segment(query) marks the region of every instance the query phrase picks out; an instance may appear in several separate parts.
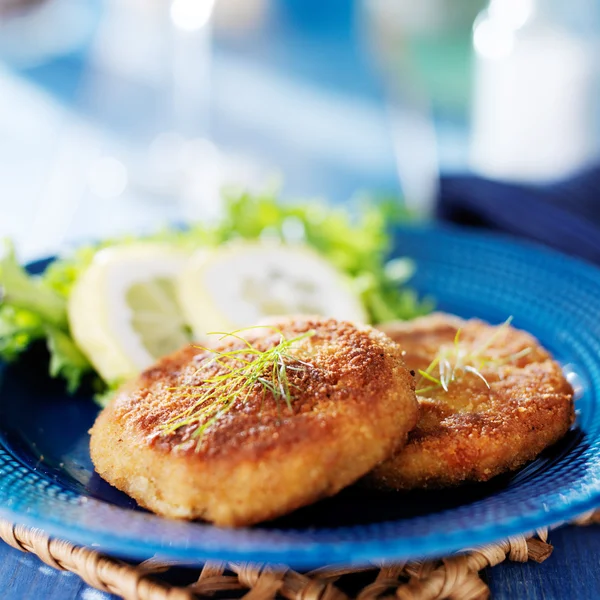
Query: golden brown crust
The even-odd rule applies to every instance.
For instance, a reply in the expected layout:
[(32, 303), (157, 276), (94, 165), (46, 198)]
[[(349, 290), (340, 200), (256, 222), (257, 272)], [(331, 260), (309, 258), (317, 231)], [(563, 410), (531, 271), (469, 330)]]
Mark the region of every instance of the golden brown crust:
[[(544, 449), (565, 435), (574, 420), (573, 390), (564, 377), (560, 367), (531, 335), (510, 327), (504, 327), (484, 354), (487, 358), (508, 360), (501, 366), (484, 363), (480, 370), (492, 389), (473, 373), (462, 377), (450, 385), (447, 393), (440, 387), (418, 396), (422, 414), (416, 428), (410, 433), (407, 446), (373, 471), (368, 480), (378, 486), (399, 489), (446, 487), (468, 481), (484, 481), (503, 472), (516, 469), (534, 458)], [(460, 328), (460, 346), (468, 351), (486, 344), (498, 329), (478, 320), (465, 321), (453, 316), (438, 313), (406, 323), (389, 325), (382, 329), (403, 347), (408, 368), (413, 370), (426, 369), (442, 347), (453, 344), (456, 333)], [(515, 359), (510, 358), (528, 348), (528, 354)], [(417, 375), (417, 388), (428, 387), (427, 382), (421, 384)]]
[[(287, 371), (293, 395), (292, 411), (258, 385), (244, 402), (238, 401), (199, 438), (192, 438), (194, 427), (184, 427), (172, 434), (165, 433), (164, 423), (195, 400), (173, 390), (203, 384), (207, 352), (191, 346), (163, 359), (123, 389), (107, 409), (100, 414), (92, 430), (91, 455), (98, 472), (111, 483), (134, 497), (139, 503), (163, 515), (184, 518), (204, 518), (221, 525), (239, 526), (272, 518), (336, 492), (359, 478), (403, 444), (418, 415), (413, 380), (403, 362), (400, 348), (379, 331), (329, 319), (296, 318), (278, 324), (287, 340), (312, 330), (315, 334), (298, 342), (292, 353), (306, 364), (300, 369)], [(245, 334), (254, 346), (264, 351), (276, 345), (281, 337), (275, 331), (261, 329)], [(244, 347), (242, 341), (225, 339), (218, 348), (221, 352)]]

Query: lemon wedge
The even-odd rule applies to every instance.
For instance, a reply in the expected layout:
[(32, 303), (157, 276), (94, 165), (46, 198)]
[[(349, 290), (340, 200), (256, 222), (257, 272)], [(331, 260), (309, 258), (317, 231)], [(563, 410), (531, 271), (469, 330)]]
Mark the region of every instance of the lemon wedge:
[(366, 322), (367, 316), (361, 302), (352, 291), (349, 279), (314, 251), (304, 246), (290, 246), (253, 242), (237, 242), (212, 250), (201, 250), (193, 254), (178, 277), (178, 291), (180, 304), (196, 338), (201, 339), (210, 331), (230, 331), (254, 325), (267, 317), (302, 314), (325, 316), (357, 322)]
[(139, 243), (112, 247), (98, 251), (90, 265), (77, 281), (69, 298), (68, 313), (70, 328), (75, 341), (102, 377), (109, 382), (127, 379), (150, 365), (159, 357), (176, 350), (189, 341), (189, 331), (182, 316), (177, 299), (175, 280), (185, 265), (189, 254), (166, 244)]

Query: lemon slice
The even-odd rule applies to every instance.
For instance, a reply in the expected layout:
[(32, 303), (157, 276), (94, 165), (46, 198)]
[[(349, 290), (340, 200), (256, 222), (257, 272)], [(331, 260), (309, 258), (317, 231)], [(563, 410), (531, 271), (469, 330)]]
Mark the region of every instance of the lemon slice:
[(289, 246), (247, 242), (238, 242), (212, 250), (197, 251), (189, 260), (178, 279), (179, 300), (187, 320), (193, 328), (194, 336), (200, 339), (209, 331), (229, 331), (254, 325), (266, 317), (303, 314), (334, 317), (355, 322), (365, 322), (367, 317), (361, 302), (352, 291), (348, 278), (315, 252), (305, 246)]
[(189, 254), (166, 244), (139, 243), (134, 245), (116, 246), (99, 251), (91, 264), (78, 280), (69, 298), (68, 315), (72, 334), (77, 344), (104, 379), (110, 382), (132, 377), (153, 363), (155, 359), (176, 350), (189, 341), (189, 331), (182, 316), (177, 299), (175, 280), (185, 265)]

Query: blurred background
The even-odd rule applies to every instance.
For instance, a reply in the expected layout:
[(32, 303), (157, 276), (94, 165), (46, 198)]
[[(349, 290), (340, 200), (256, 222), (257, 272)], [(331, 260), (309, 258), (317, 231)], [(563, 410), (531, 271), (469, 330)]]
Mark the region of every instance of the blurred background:
[(593, 0), (295, 0), (0, 0), (0, 235), (15, 237), (24, 259), (55, 252), (66, 244), (130, 231), (141, 232), (171, 221), (210, 219), (219, 214), (219, 191), (225, 183), (260, 188), (280, 186), (284, 197), (322, 197), (341, 203), (362, 192), (399, 196), (421, 216), (432, 216), (442, 178), (463, 172), (515, 184), (546, 185), (589, 168), (600, 156), (600, 2)]

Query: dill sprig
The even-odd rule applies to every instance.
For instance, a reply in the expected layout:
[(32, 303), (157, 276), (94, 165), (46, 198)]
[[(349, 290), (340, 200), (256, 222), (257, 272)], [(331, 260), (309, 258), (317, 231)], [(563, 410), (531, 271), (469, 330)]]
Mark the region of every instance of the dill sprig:
[[(511, 324), (513, 317), (511, 316), (505, 322), (498, 326), (493, 334), (479, 346), (470, 351), (460, 344), (461, 329), (457, 330), (453, 345), (440, 348), (438, 354), (424, 371), (419, 368), (418, 372), (421, 377), (417, 385), (416, 394), (423, 394), (441, 388), (447, 393), (450, 385), (466, 374), (471, 374), (482, 380), (490, 390), (489, 383), (481, 371), (486, 367), (496, 368), (514, 361), (527, 355), (532, 351), (531, 346), (505, 357), (496, 359), (485, 356), (485, 352)], [(419, 388), (425, 381), (429, 381), (432, 385)], [(436, 367), (438, 373), (437, 377), (433, 374)]]
[[(219, 341), (231, 337), (242, 342), (244, 346), (228, 351), (221, 351), (200, 346), (200, 348), (210, 354), (201, 364), (195, 374), (203, 379), (199, 385), (190, 385), (170, 388), (182, 398), (192, 399), (190, 406), (182, 412), (169, 419), (162, 427), (162, 432), (167, 435), (174, 433), (183, 427), (195, 427), (190, 437), (199, 439), (205, 431), (232, 408), (237, 401), (246, 402), (253, 393), (262, 393), (262, 403), (269, 393), (274, 399), (280, 412), (282, 402), (292, 412), (293, 386), (288, 377), (288, 371), (297, 371), (314, 366), (291, 354), (295, 344), (316, 334), (313, 330), (287, 340), (281, 331), (270, 326), (264, 326), (279, 336), (279, 342), (274, 346), (266, 350), (259, 350), (240, 334), (252, 328), (243, 329), (232, 332), (213, 332), (208, 335), (220, 335)], [(217, 374), (203, 377), (202, 373), (217, 365)]]

